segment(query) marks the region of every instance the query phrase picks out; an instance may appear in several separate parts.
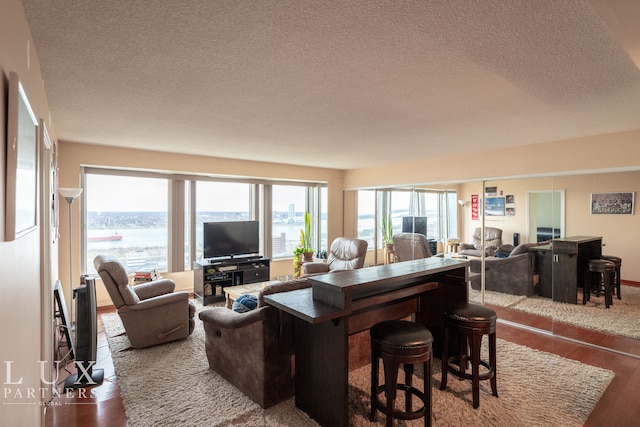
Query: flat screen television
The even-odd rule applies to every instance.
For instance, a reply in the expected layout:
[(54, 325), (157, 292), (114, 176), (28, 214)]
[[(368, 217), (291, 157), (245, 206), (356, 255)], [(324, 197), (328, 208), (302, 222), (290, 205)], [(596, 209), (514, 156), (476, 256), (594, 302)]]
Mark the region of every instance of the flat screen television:
[(203, 242), (204, 246), (203, 255), (204, 259), (250, 255), (259, 253), (259, 221), (232, 221), (228, 222), (205, 222), (203, 225)]
[(427, 217), (403, 217), (402, 230), (403, 233), (418, 233), (427, 236)]

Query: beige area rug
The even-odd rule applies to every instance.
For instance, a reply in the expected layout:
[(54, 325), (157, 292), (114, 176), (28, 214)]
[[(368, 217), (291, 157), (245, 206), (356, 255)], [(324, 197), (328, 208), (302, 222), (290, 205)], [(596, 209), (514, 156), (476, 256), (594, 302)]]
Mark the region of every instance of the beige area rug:
[[(553, 320), (612, 334), (636, 339), (640, 339), (640, 287), (622, 286), (620, 301), (614, 296), (613, 305), (607, 310), (604, 303), (604, 296), (597, 297), (592, 295), (586, 305), (582, 305), (582, 291), (578, 290), (578, 304), (570, 304), (553, 301), (549, 298), (538, 296), (528, 297), (511, 295), (498, 292), (486, 291), (485, 298), (485, 303), (513, 309), (529, 313), (552, 318)], [(470, 289), (469, 298), (472, 301), (480, 302), (480, 291)]]
[[(117, 314), (106, 314), (101, 317), (108, 340), (129, 425), (133, 427), (142, 426), (318, 426), (315, 422), (295, 407), (293, 398), (265, 410), (219, 376), (209, 368), (204, 349), (204, 333), (202, 325), (198, 318), (195, 332), (186, 340), (146, 349), (121, 351), (129, 346), (127, 336), (116, 336), (124, 330)], [(609, 371), (498, 339), (498, 398), (492, 397), (488, 381), (481, 382), (480, 406), (476, 411), (471, 407), (471, 383), (450, 377), (447, 391), (440, 391), (440, 361), (434, 358), (433, 393), (433, 427), (448, 426), (582, 426), (615, 374)], [(370, 394), (369, 387), (370, 367), (366, 366), (350, 373), (350, 426), (384, 425), (385, 417), (379, 413), (375, 424), (368, 421)], [(422, 419), (409, 422), (398, 422), (399, 426), (423, 426)], [(415, 383), (421, 386), (421, 371), (417, 369)]]

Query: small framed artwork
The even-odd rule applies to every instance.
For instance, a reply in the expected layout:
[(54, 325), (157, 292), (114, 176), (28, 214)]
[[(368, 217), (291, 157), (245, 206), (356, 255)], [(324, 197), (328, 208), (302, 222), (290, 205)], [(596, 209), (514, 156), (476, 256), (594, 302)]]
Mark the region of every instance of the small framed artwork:
[(507, 207), (506, 210), (506, 216), (511, 217), (515, 216), (515, 207)]
[(57, 146), (52, 142), (47, 130), (46, 124), (44, 120), (40, 118), (39, 125), (39, 139), (41, 146), (41, 158), (45, 159), (44, 153), (48, 151), (50, 152), (49, 159), (49, 172), (48, 181), (49, 187), (48, 192), (43, 187), (42, 191), (48, 194), (51, 234), (54, 242), (56, 241), (58, 232), (58, 209), (57, 204), (58, 200), (57, 166)]
[(591, 193), (591, 209), (591, 215), (610, 214), (633, 215), (634, 205), (634, 192), (617, 192), (613, 193)]
[(505, 202), (507, 205), (511, 205), (515, 204), (515, 200), (514, 195), (509, 195), (509, 194), (505, 196)]
[(487, 197), (485, 205), (485, 216), (505, 216), (505, 197)]
[(10, 72), (7, 123), (6, 205), (5, 220), (5, 240), (12, 241), (36, 229), (37, 225), (37, 204), (38, 172), (37, 168), (38, 138), (38, 122), (31, 108), (18, 76), (15, 72)]
[(486, 187), (485, 190), (485, 194), (487, 197), (492, 196), (496, 196), (497, 194), (497, 187), (495, 186), (491, 186), (493, 187)]
[(479, 198), (478, 194), (472, 194), (471, 197), (471, 219), (473, 220), (477, 220), (479, 219), (481, 203), (481, 199)]

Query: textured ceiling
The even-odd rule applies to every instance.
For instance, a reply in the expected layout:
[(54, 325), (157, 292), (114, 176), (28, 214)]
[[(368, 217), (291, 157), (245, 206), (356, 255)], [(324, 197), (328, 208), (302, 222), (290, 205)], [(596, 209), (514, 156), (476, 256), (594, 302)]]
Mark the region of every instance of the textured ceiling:
[(619, 0), (484, 0), (400, 1), (361, 0), (339, 1), (295, 0), (254, 1), (96, 0), (24, 0), (58, 139), (68, 141), (347, 169), (382, 165), (412, 159), (559, 140), (640, 128), (640, 29), (640, 2)]

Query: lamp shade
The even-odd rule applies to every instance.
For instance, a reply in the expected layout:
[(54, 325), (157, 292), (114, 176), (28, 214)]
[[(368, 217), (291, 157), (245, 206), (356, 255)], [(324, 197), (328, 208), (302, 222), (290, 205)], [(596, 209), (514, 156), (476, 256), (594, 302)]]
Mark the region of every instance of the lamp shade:
[(66, 199), (68, 203), (72, 203), (74, 200), (80, 196), (83, 190), (82, 188), (59, 188), (59, 194)]

